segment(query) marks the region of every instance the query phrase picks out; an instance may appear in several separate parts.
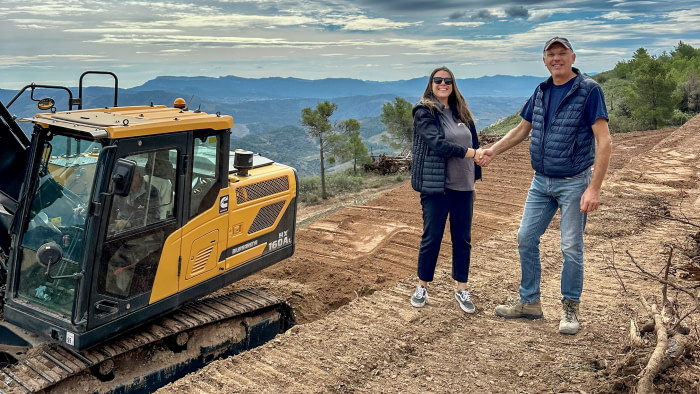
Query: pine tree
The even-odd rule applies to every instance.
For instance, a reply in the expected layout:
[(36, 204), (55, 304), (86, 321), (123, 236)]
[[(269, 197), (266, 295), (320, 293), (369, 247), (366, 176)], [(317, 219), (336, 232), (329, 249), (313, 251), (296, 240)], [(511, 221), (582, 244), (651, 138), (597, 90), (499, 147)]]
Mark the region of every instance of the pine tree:
[(321, 169), (321, 179), (322, 199), (327, 199), (325, 176), (325, 163), (324, 154), (327, 148), (324, 144), (325, 140), (333, 135), (334, 131), (330, 118), (337, 108), (337, 104), (326, 101), (318, 103), (316, 109), (308, 107), (302, 109), (301, 114), (302, 118), (301, 123), (306, 129), (307, 133), (318, 140), (319, 146)]
[(668, 120), (672, 117), (674, 109), (681, 99), (674, 92), (676, 88), (676, 82), (669, 74), (668, 66), (658, 58), (646, 56), (646, 51), (639, 57), (640, 50), (635, 55), (635, 70), (633, 76), (634, 83), (626, 89), (627, 101), (631, 108), (633, 117), (654, 129), (664, 126)]
[(344, 131), (348, 136), (346, 148), (350, 155), (350, 159), (353, 160), (353, 168), (354, 174), (357, 174), (357, 166), (363, 164), (368, 163), (370, 160), (367, 147), (363, 142), (360, 133), (360, 123), (355, 119), (352, 118), (342, 122), (342, 127)]
[(396, 97), (394, 103), (386, 103), (382, 106), (381, 121), (385, 124), (388, 136), (383, 136), (383, 140), (389, 143), (390, 147), (400, 150), (402, 155), (406, 154), (411, 151), (413, 134), (413, 123), (412, 106), (410, 102), (400, 97)]

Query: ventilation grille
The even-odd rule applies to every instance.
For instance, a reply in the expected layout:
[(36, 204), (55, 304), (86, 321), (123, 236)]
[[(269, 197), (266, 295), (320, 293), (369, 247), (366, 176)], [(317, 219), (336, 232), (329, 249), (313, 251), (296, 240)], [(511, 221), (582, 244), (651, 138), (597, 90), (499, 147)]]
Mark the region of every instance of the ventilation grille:
[(247, 234), (251, 234), (264, 229), (271, 227), (275, 222), (286, 202), (282, 201), (261, 208), (253, 222)]
[(237, 203), (240, 204), (246, 202), (251, 201), (271, 195), (289, 190), (289, 178), (286, 176), (281, 177), (261, 182), (236, 189), (236, 193)]
[(197, 275), (205, 271), (212, 252), (214, 247), (209, 247), (200, 251), (195, 257), (192, 266), (191, 272), (191, 276)]

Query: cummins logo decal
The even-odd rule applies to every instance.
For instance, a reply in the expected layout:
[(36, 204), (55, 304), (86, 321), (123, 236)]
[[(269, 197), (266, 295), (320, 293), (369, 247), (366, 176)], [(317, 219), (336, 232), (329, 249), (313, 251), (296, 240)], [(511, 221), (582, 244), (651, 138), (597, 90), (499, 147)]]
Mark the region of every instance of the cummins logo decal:
[(219, 207), (219, 213), (225, 213), (228, 211), (229, 203), (229, 196), (227, 195), (225, 195), (220, 198)]

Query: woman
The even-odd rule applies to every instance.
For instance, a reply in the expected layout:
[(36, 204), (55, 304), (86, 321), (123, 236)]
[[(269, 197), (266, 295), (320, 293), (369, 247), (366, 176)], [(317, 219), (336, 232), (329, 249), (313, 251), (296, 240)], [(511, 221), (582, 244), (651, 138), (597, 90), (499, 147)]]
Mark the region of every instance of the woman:
[(428, 300), (427, 283), (432, 282), (447, 219), (449, 215), (452, 244), (452, 276), (457, 282), (456, 298), (462, 310), (473, 314), (475, 308), (467, 288), (471, 248), (471, 229), (473, 209), (475, 180), (481, 179), (481, 169), (472, 159), (477, 155), (478, 140), (472, 115), (463, 96), (458, 90), (453, 73), (447, 67), (439, 67), (432, 72), (421, 100), (413, 109), (414, 123), (412, 177), (412, 186), (420, 195), (424, 222), (417, 269), (419, 284), (410, 300), (413, 307), (423, 307)]

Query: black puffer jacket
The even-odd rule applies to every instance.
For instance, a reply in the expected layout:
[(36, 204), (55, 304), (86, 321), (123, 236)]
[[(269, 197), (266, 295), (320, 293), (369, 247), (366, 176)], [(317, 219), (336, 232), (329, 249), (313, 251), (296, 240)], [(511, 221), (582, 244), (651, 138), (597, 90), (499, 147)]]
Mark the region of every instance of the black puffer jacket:
[[(433, 112), (422, 103), (417, 103), (413, 109), (414, 126), (412, 154), (412, 174), (411, 181), (413, 189), (421, 193), (430, 194), (439, 194), (445, 192), (446, 170), (447, 157), (464, 157), (467, 151), (465, 147), (446, 141), (445, 133), (440, 120), (440, 115), (437, 111)], [(472, 147), (478, 150), (479, 144), (474, 122), (468, 122), (472, 137)], [(481, 179), (481, 167), (475, 164), (475, 180)]]

